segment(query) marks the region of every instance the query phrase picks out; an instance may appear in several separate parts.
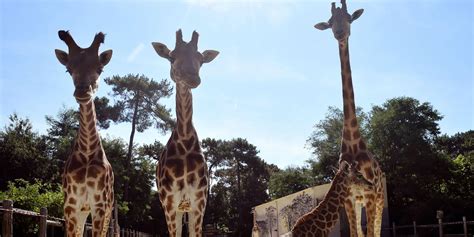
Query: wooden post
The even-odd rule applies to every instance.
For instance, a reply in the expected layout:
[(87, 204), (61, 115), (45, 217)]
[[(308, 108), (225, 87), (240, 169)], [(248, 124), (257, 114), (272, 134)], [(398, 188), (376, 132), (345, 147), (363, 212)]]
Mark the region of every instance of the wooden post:
[(13, 201), (11, 200), (3, 200), (3, 208), (8, 209), (3, 213), (2, 232), (2, 236), (5, 237), (13, 237)]
[(114, 227), (116, 235), (116, 237), (120, 237), (120, 227), (118, 221), (118, 212), (117, 201), (115, 198), (114, 203), (114, 218), (115, 222), (114, 223)]
[(392, 234), (393, 236), (391, 237), (396, 237), (396, 226), (394, 221), (392, 224)]
[(417, 235), (416, 222), (417, 221), (413, 221), (413, 223), (414, 237), (418, 236)]
[(443, 237), (443, 232), (442, 219), (444, 214), (442, 210), (438, 210), (437, 212), (437, 216), (439, 228), (439, 236), (442, 237)]
[(462, 219), (463, 219), (463, 222), (464, 236), (465, 237), (469, 236), (467, 235), (468, 233), (467, 224), (466, 218), (464, 215)]
[(47, 237), (47, 218), (48, 212), (47, 208), (44, 207), (40, 209), (40, 214), (39, 231), (39, 236), (42, 237)]

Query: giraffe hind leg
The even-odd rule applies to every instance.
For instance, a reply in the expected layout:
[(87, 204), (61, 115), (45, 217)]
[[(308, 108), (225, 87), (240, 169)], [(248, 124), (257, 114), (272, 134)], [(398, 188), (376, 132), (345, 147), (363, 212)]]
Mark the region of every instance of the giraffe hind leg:
[(66, 227), (67, 237), (83, 237), (84, 228), (89, 212), (79, 211), (80, 212), (72, 213), (70, 214), (65, 216), (66, 222)]

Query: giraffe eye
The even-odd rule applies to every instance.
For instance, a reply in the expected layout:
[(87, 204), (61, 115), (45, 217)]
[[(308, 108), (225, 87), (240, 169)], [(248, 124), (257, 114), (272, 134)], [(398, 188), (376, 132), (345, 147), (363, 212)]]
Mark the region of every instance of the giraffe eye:
[(70, 74), (71, 76), (72, 74), (72, 72), (68, 69), (65, 71)]

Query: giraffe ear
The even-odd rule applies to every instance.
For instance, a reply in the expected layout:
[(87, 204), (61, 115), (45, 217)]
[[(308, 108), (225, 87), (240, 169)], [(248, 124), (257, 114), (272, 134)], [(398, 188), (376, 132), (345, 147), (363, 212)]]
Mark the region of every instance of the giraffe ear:
[(65, 52), (61, 50), (57, 49), (55, 49), (55, 53), (57, 58), (61, 64), (63, 64), (65, 67), (68, 63), (68, 54)]
[(99, 57), (100, 62), (102, 66), (103, 66), (107, 65), (110, 61), (112, 56), (112, 50), (107, 50), (103, 52), (102, 52)]
[(325, 22), (321, 22), (313, 26), (317, 29), (321, 30), (325, 30), (331, 27), (329, 23)]
[(364, 11), (364, 9), (359, 9), (357, 10), (352, 14), (351, 19), (351, 23), (360, 17)]
[(158, 42), (152, 42), (152, 45), (155, 50), (156, 51), (158, 55), (171, 61), (170, 52), (166, 45)]
[(219, 53), (218, 51), (214, 50), (206, 50), (202, 53), (203, 57), (203, 63), (208, 63), (215, 59)]

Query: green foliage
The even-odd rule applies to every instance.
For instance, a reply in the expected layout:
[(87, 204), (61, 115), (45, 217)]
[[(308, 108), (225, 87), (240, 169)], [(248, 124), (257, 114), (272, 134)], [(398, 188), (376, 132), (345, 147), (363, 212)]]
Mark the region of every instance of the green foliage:
[[(8, 189), (4, 191), (0, 191), (0, 200), (13, 200), (15, 209), (16, 208), (33, 211), (39, 213), (41, 208), (45, 207), (48, 208), (48, 215), (53, 216), (62, 216), (63, 210), (62, 211), (64, 197), (60, 187), (58, 184), (48, 184), (42, 183), (38, 180), (32, 183), (22, 179), (16, 179), (16, 180), (8, 182)], [(20, 215), (15, 215), (14, 222), (15, 220), (14, 231), (15, 235), (20, 236), (25, 236), (37, 233), (38, 228), (37, 221), (31, 221), (32, 218)]]
[[(9, 117), (10, 122), (4, 129), (4, 131), (0, 131), (0, 190), (4, 190), (7, 186), (7, 182), (15, 179), (22, 178), (26, 180), (31, 181), (38, 177), (49, 178), (48, 156), (47, 155), (48, 151), (45, 139), (33, 131), (31, 122), (27, 119), (20, 118), (17, 114), (14, 114)], [(24, 167), (34, 167), (34, 169), (26, 168)]]
[[(122, 227), (131, 227), (143, 229), (145, 224), (149, 222), (152, 216), (150, 203), (153, 197), (152, 192), (152, 188), (154, 184), (155, 170), (155, 161), (149, 157), (140, 155), (136, 156), (129, 163), (127, 156), (127, 145), (123, 140), (119, 139), (103, 138), (102, 141), (103, 147), (113, 168), (115, 180), (115, 195), (118, 202), (119, 216), (119, 222)], [(163, 147), (159, 142), (155, 142), (156, 147)], [(127, 198), (123, 197), (126, 190), (129, 194)], [(130, 183), (134, 185), (125, 186), (126, 183)], [(143, 150), (143, 147), (139, 148)]]
[[(106, 83), (112, 87), (112, 95), (117, 97), (113, 110), (118, 112), (119, 115), (117, 119), (118, 122), (131, 122), (131, 130), (128, 147), (127, 157), (128, 163), (132, 162), (135, 131), (142, 132), (154, 125), (163, 134), (174, 126), (174, 121), (171, 119), (170, 110), (160, 103), (159, 99), (169, 97), (172, 92), (169, 81), (164, 80), (157, 82), (143, 75), (135, 75), (129, 74), (125, 76), (115, 76), (104, 79)], [(124, 186), (124, 198), (128, 200), (129, 194), (129, 181), (125, 179)]]
[(98, 122), (98, 126), (104, 129), (108, 129), (111, 121), (117, 122), (118, 121), (120, 117), (121, 107), (118, 105), (109, 105), (109, 99), (106, 97), (95, 97), (94, 100), (97, 122)]
[(314, 181), (309, 169), (302, 167), (289, 167), (285, 169), (278, 172), (276, 172), (271, 175), (268, 187), (270, 196), (272, 200), (300, 191), (313, 186)]
[(158, 102), (162, 98), (166, 98), (170, 96), (172, 92), (172, 88), (169, 82), (165, 80), (157, 82), (143, 75), (135, 75), (129, 74), (124, 76), (115, 76), (104, 79), (106, 83), (112, 87), (113, 95), (120, 98), (116, 100), (115, 108), (120, 110), (119, 122), (130, 122), (135, 126), (137, 131), (140, 132), (144, 131), (154, 124), (155, 127), (164, 133), (174, 124), (173, 120), (171, 119), (170, 110), (160, 103)]
[(420, 221), (424, 219), (433, 218), (435, 210), (422, 204), (432, 201), (431, 205), (439, 205), (440, 200), (434, 200), (443, 195), (442, 188), (450, 178), (450, 162), (435, 151), (434, 142), (439, 132), (438, 122), (443, 117), (428, 103), (421, 103), (416, 99), (404, 97), (389, 100), (381, 106), (374, 106), (371, 115), (370, 131), (372, 140), (369, 145), (373, 153), (377, 155), (378, 160), (386, 174), (389, 193), (389, 205), (394, 211), (390, 212), (393, 218), (403, 223), (408, 223), (414, 220)]
[(236, 231), (235, 235), (246, 236), (250, 236), (253, 225), (251, 211), (252, 207), (268, 201), (267, 189), (271, 170), (275, 168), (268, 165), (258, 156), (258, 151), (255, 146), (251, 144), (246, 140), (241, 138), (237, 138), (230, 141), (217, 140), (211, 139), (205, 139), (204, 146), (205, 154), (209, 157), (208, 161), (209, 167), (215, 166), (214, 176), (216, 183), (212, 186), (209, 200), (210, 204), (207, 208), (206, 223), (215, 223), (225, 229), (226, 228)]

